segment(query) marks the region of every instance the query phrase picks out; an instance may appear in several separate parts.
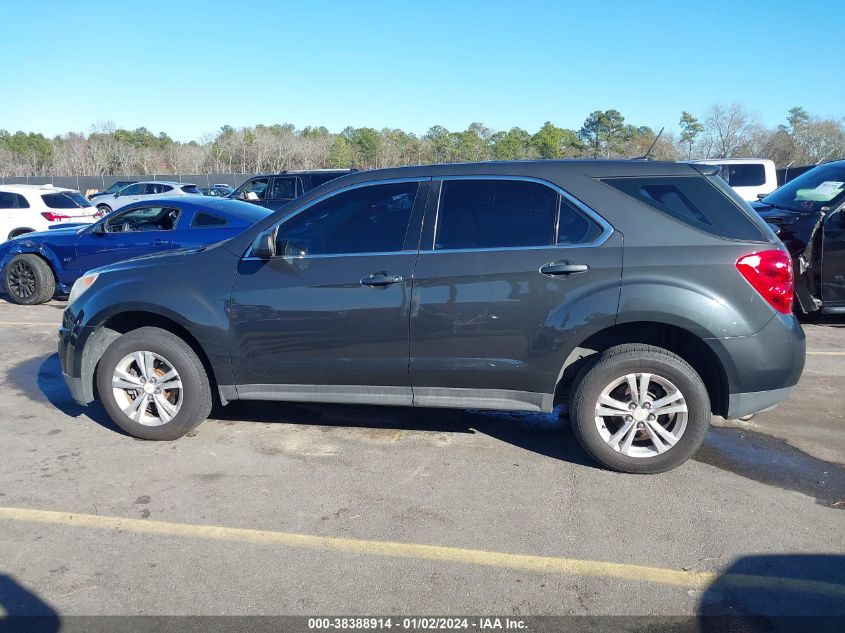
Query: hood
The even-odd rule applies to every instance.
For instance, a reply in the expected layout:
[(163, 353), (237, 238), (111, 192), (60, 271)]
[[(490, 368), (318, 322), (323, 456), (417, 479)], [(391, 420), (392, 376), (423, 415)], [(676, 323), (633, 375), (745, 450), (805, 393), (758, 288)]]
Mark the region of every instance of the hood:
[(217, 248), (222, 242), (219, 243), (197, 247), (177, 249), (144, 255), (103, 266), (90, 271), (100, 273), (136, 268), (158, 266), (170, 266), (179, 265), (182, 259), (206, 251)]
[(791, 224), (810, 214), (796, 212), (784, 209), (759, 201), (751, 202), (751, 206), (760, 217), (766, 222), (777, 225), (786, 225)]
[(43, 231), (26, 233), (8, 240), (8, 243), (24, 243), (26, 242), (39, 243), (46, 241), (53, 243), (70, 243), (74, 242), (78, 236), (79, 229), (83, 226), (88, 226), (88, 224), (77, 224), (53, 228)]

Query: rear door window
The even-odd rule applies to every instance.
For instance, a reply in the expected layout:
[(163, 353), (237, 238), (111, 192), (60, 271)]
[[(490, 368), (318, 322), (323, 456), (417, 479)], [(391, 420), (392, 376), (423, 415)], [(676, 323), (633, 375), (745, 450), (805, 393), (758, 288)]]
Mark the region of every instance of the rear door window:
[(717, 236), (733, 239), (759, 241), (764, 238), (761, 232), (744, 210), (739, 207), (703, 176), (647, 176), (645, 177), (627, 177), (603, 178), (602, 182), (688, 225)]
[(435, 243), (435, 250), (474, 249), (483, 249), (550, 245), (556, 242), (555, 225), (560, 195), (550, 187), (534, 182), (512, 180), (478, 179), (443, 180), (441, 188)]
[(276, 177), (274, 180), (270, 198), (275, 200), (284, 199), (293, 199), (297, 197), (297, 182), (298, 178), (292, 177)]
[(29, 208), (29, 204), (25, 198), (19, 194), (8, 192), (0, 192), (0, 209)]

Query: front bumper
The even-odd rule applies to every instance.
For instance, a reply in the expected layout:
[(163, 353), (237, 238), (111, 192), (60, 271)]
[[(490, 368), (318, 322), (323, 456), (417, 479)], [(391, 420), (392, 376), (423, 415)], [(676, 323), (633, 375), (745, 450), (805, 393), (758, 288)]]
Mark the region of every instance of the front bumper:
[(90, 333), (91, 328), (84, 328), (70, 321), (66, 310), (59, 332), (58, 351), (64, 380), (71, 394), (74, 401), (83, 406), (91, 403), (94, 399), (93, 376), (83, 376), (83, 362), (81, 348), (79, 344), (81, 335)]

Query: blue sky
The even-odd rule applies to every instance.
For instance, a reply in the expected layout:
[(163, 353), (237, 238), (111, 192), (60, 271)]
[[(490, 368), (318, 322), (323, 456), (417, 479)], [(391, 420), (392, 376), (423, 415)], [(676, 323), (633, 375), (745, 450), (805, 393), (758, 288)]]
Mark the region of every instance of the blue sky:
[(375, 2), (300, 0), (293, 2), (191, 0), (112, 2), (10, 0), (3, 11), (0, 129), (38, 131), (51, 135), (70, 130), (87, 132), (95, 121), (112, 120), (119, 127), (166, 131), (179, 140), (198, 139), (225, 124), (236, 126), (290, 122), (298, 126), (323, 125), (336, 132), (346, 126), (397, 127), (420, 134), (436, 123), (455, 131), (477, 120), (496, 130), (519, 126), (534, 132), (545, 120), (576, 130), (595, 109), (618, 108), (630, 123), (675, 129), (682, 109), (701, 115), (713, 103), (737, 102), (756, 112), (767, 126), (782, 122), (791, 106), (802, 105), (815, 116), (845, 117), (845, 85), (836, 62), (841, 57), (841, 6), (838, 0), (721, 0), (532, 2), (464, 1)]

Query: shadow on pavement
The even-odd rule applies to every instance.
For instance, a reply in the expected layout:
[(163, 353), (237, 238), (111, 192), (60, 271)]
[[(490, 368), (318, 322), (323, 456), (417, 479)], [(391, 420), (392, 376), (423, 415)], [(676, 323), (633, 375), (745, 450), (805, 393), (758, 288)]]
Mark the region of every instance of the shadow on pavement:
[(26, 633), (51, 633), (61, 630), (61, 621), (58, 613), (35, 593), (25, 588), (9, 575), (0, 574), (0, 614), (0, 633), (11, 631)]
[(841, 633), (845, 628), (845, 554), (773, 554), (742, 557), (729, 567), (705, 590), (699, 605), (701, 632), (757, 633), (782, 631), (833, 632)]

